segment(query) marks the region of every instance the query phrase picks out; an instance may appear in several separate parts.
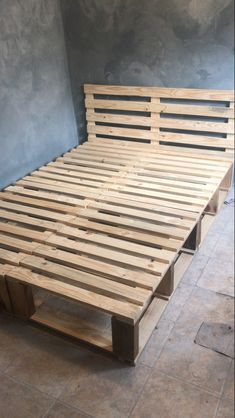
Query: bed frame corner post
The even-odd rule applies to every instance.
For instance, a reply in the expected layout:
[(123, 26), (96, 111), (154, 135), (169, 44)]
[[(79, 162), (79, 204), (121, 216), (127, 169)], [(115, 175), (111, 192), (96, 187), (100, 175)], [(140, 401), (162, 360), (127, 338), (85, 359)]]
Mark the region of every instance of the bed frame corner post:
[(199, 247), (201, 242), (202, 232), (202, 216), (198, 221), (196, 225), (190, 234), (183, 247), (183, 249), (195, 252), (196, 251), (197, 251)]
[(132, 324), (121, 321), (119, 318), (112, 316), (112, 334), (113, 350), (113, 354), (121, 360), (131, 363), (133, 365), (135, 364), (135, 360), (138, 355), (139, 351), (139, 322)]
[(174, 291), (174, 262), (168, 269), (161, 281), (156, 291), (157, 296), (159, 297), (163, 296), (165, 298), (170, 298), (170, 297)]
[(10, 298), (12, 306), (12, 311), (14, 315), (22, 319), (27, 320), (36, 312), (35, 308), (33, 294), (32, 290), (30, 286), (19, 283), (9, 278), (6, 278), (6, 283)]

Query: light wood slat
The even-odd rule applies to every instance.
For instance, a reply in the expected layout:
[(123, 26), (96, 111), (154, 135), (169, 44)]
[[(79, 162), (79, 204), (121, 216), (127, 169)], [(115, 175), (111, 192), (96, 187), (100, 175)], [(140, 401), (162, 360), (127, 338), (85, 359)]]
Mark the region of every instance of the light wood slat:
[[(152, 222), (167, 223), (165, 224), (179, 225), (183, 229), (190, 229), (193, 222), (191, 221), (180, 218), (176, 218), (169, 215), (168, 216), (164, 214), (158, 213), (153, 214), (139, 209), (135, 209), (127, 208), (116, 205), (98, 202), (91, 202), (85, 209), (96, 209), (104, 211), (111, 214), (117, 214), (149, 221)], [(80, 215), (80, 210), (79, 213)]]
[(78, 218), (73, 222), (73, 226), (82, 227), (92, 231), (96, 231), (106, 233), (114, 237), (123, 237), (133, 242), (141, 243), (141, 244), (149, 246), (149, 245), (162, 248), (169, 250), (176, 251), (181, 247), (181, 241), (176, 240), (172, 239), (168, 239), (157, 235), (153, 235), (146, 233), (136, 231), (132, 229), (127, 229), (110, 225), (103, 224), (92, 221), (85, 218)]
[[(223, 166), (227, 166), (230, 162), (225, 158), (225, 154), (220, 152), (215, 154), (209, 150), (209, 153), (202, 150), (199, 151), (204, 152), (204, 158), (201, 160), (194, 148), (188, 149), (189, 153), (185, 152), (185, 149), (178, 148), (174, 149), (156, 145), (149, 146), (149, 144), (135, 143), (126, 141), (118, 140), (113, 141), (112, 139), (107, 140), (103, 139), (102, 141), (92, 141), (86, 142), (81, 146), (74, 148), (74, 152), (80, 152), (80, 150), (94, 150), (102, 152), (103, 151), (111, 152), (115, 151), (119, 154), (130, 155), (139, 155), (147, 157), (158, 158), (161, 154), (161, 156), (171, 158), (172, 160), (188, 162), (199, 163), (199, 161), (201, 165), (207, 165), (207, 163), (218, 167)], [(128, 146), (132, 143), (132, 147)], [(188, 138), (188, 135), (184, 136)], [(55, 163), (51, 163), (51, 165)]]
[[(192, 173), (190, 172), (206, 175), (205, 171), (209, 171), (208, 175), (213, 176), (215, 175), (220, 176), (218, 172), (227, 170), (223, 167), (212, 166), (213, 169), (208, 170), (201, 167), (199, 163), (187, 163), (175, 161), (171, 160), (169, 157), (166, 163), (164, 157), (163, 160), (153, 157), (149, 159), (144, 156), (139, 159), (135, 159), (134, 167), (132, 171), (136, 170), (140, 167), (153, 167), (153, 162), (155, 163), (159, 161), (159, 164), (155, 164), (157, 170), (159, 165), (161, 166), (160, 168), (166, 171), (170, 170), (171, 167), (180, 172), (182, 172), (182, 167), (184, 173)], [(90, 167), (91, 163), (95, 167), (99, 167), (105, 164), (105, 165), (110, 164), (110, 168), (117, 168), (117, 161), (121, 161), (118, 157), (112, 156), (106, 157), (86, 155), (75, 152), (70, 154), (71, 158), (75, 160), (80, 164), (88, 164)], [(125, 171), (125, 162), (122, 166)], [(81, 161), (83, 158), (84, 162)], [(94, 160), (93, 164), (91, 161)]]
[(181, 194), (175, 194), (171, 192), (164, 191), (160, 192), (150, 191), (152, 190), (138, 189), (134, 187), (133, 187), (122, 185), (110, 185), (109, 189), (112, 190), (119, 190), (126, 193), (131, 194), (158, 198), (172, 201), (176, 202), (180, 202), (184, 203), (186, 199), (187, 201), (188, 205), (193, 204), (196, 206), (201, 206), (205, 205), (208, 200), (208, 198), (204, 197), (205, 198), (199, 197), (190, 197), (188, 196), (187, 198)]
[[(209, 160), (201, 163), (200, 159), (190, 159), (190, 160), (186, 157), (180, 157), (168, 155), (160, 154), (160, 155), (156, 152), (154, 156), (153, 152), (151, 153), (147, 153), (147, 149), (142, 155), (138, 155), (136, 152), (131, 155), (131, 157), (143, 161), (149, 162), (154, 161), (162, 164), (166, 163), (170, 161), (172, 165), (177, 165), (193, 167), (198, 167), (203, 166), (207, 171), (213, 168), (219, 171), (223, 170), (228, 165), (225, 161), (224, 163), (214, 162)], [(108, 149), (101, 146), (99, 147), (81, 147), (81, 149), (75, 149), (71, 152), (77, 156), (75, 157), (83, 158), (89, 160), (90, 157), (98, 158), (101, 156), (104, 158), (110, 158), (128, 161), (128, 151), (124, 150), (123, 151), (118, 148), (114, 146)], [(88, 145), (91, 145), (90, 141)]]
[[(2, 194), (0, 194), (0, 198), (6, 201), (28, 204), (26, 205), (36, 207), (41, 207), (63, 213), (68, 213), (76, 215), (78, 211), (77, 207), (66, 205), (68, 204), (57, 203), (57, 198), (56, 200), (57, 195), (53, 195), (56, 202), (50, 201), (50, 199), (53, 200), (53, 197), (48, 194), (47, 195), (42, 193), (38, 192), (38, 194), (32, 194), (36, 191), (22, 188), (15, 186), (10, 186), (7, 190), (14, 193), (8, 193), (7, 191)], [(83, 201), (80, 201), (78, 206), (84, 207)], [(38, 198), (28, 197), (27, 196), (41, 197), (43, 200)], [(46, 196), (47, 198), (48, 200), (46, 200)]]
[(157, 128), (182, 129), (197, 131), (211, 132), (218, 133), (234, 133), (234, 120), (227, 123), (203, 121), (188, 120), (184, 120), (173, 118), (157, 118), (157, 116), (153, 117), (135, 116), (120, 115), (116, 115), (101, 113), (90, 113), (88, 110), (87, 115), (87, 122), (100, 122), (108, 124), (115, 124), (150, 127)]
[(32, 254), (32, 253), (39, 245), (39, 243), (37, 243), (26, 241), (21, 239), (15, 238), (1, 234), (0, 235), (0, 246), (9, 248), (17, 252), (21, 252), (22, 251), (28, 254)]
[(95, 162), (91, 162), (87, 161), (85, 162), (81, 160), (74, 158), (74, 155), (72, 154), (66, 154), (66, 156), (62, 157), (57, 159), (58, 162), (62, 162), (66, 164), (81, 166), (86, 166), (86, 167), (106, 169), (110, 171), (111, 170), (114, 172), (118, 172), (123, 165), (121, 165), (115, 164), (117, 165), (112, 164), (108, 164), (103, 162), (101, 163)]
[(22, 261), (26, 256), (26, 254), (21, 253), (17, 253), (1, 248), (0, 249), (0, 263), (4, 263), (9, 264), (14, 266), (18, 266), (21, 260)]
[(33, 216), (37, 216), (43, 219), (56, 221), (63, 222), (67, 224), (69, 224), (73, 217), (69, 215), (60, 214), (55, 212), (38, 209), (18, 204), (15, 204), (0, 200), (0, 208), (9, 210), (24, 214), (28, 214)]
[(209, 137), (202, 137), (195, 135), (178, 134), (174, 134), (166, 132), (161, 132), (160, 135), (160, 141), (169, 142), (175, 142), (181, 144), (179, 143), (190, 145), (199, 145), (207, 147), (221, 148), (225, 148), (232, 149), (234, 148), (234, 141), (233, 141), (226, 139), (217, 138)]
[(89, 167), (85, 165), (77, 166), (73, 164), (64, 163), (57, 160), (57, 161), (52, 163), (47, 166), (54, 167), (58, 168), (57, 167), (63, 171), (69, 170), (72, 174), (72, 171), (75, 175), (79, 175), (81, 173), (96, 175), (101, 175), (108, 178), (110, 176), (114, 175), (116, 171), (105, 169), (100, 168), (96, 167)]
[(159, 262), (152, 261), (151, 259), (144, 259), (131, 255), (127, 254), (122, 251), (116, 251), (105, 248), (103, 248), (100, 246), (89, 244), (80, 241), (73, 241), (69, 239), (55, 235), (51, 235), (47, 241), (48, 244), (52, 245), (64, 250), (68, 250), (72, 249), (72, 251), (81, 254), (85, 254), (108, 261), (116, 262), (118, 264), (134, 268), (138, 268), (143, 270), (149, 273), (162, 274), (167, 268), (166, 264)]
[(130, 96), (149, 97), (157, 97), (177, 99), (183, 99), (206, 100), (227, 102), (234, 102), (234, 93), (230, 90), (218, 90), (178, 88), (151, 87), (120, 86), (102, 85), (94, 85), (87, 84), (83, 87), (86, 94), (116, 95)]
[(45, 179), (53, 180), (58, 181), (62, 183), (66, 183), (78, 185), (82, 185), (96, 188), (101, 187), (103, 186), (103, 182), (102, 182), (87, 180), (83, 178), (75, 178), (69, 177), (65, 175), (60, 175), (47, 172), (43, 172), (37, 171), (39, 172), (35, 172), (31, 173), (31, 176), (40, 178), (40, 180), (45, 181)]
[[(190, 207), (190, 211), (192, 208), (192, 212), (187, 210), (188, 208), (184, 210), (178, 207), (178, 204), (170, 203), (169, 205), (165, 201), (157, 200), (150, 199), (151, 202), (147, 199), (144, 200), (138, 197), (137, 196), (135, 201), (135, 197), (128, 199), (129, 195), (124, 195), (117, 193), (113, 193), (109, 196), (107, 192), (105, 194), (100, 196), (97, 200), (102, 203), (111, 204), (117, 204), (119, 208), (121, 206), (126, 207), (126, 212), (130, 208), (136, 210), (136, 208), (139, 208), (138, 203), (142, 205), (139, 210), (146, 211), (146, 213), (159, 213), (163, 215), (168, 216), (175, 218), (183, 218), (186, 220), (192, 220), (196, 221), (197, 217), (197, 213), (193, 213), (192, 207)], [(194, 212), (197, 212), (196, 207)]]
[(70, 299), (78, 302), (86, 306), (94, 309), (95, 308), (112, 315), (120, 317), (127, 322), (134, 323), (138, 318), (141, 312), (141, 308), (129, 303), (115, 300), (84, 289), (79, 288), (47, 277), (39, 274), (33, 273), (26, 269), (21, 267), (19, 268), (16, 267), (7, 274), (7, 278), (15, 280), (21, 283), (28, 284), (33, 286)]
[(117, 115), (102, 113), (95, 113), (88, 111), (87, 110), (86, 118), (88, 122), (100, 122), (110, 124), (132, 125), (148, 127), (154, 126), (157, 127), (158, 125), (157, 120), (153, 121), (151, 117), (137, 116), (121, 115)]
[(56, 248), (52, 248), (46, 245), (41, 245), (36, 248), (33, 252), (33, 254), (44, 258), (48, 260), (69, 266), (76, 269), (109, 278), (115, 281), (126, 284), (130, 286), (139, 287), (150, 290), (153, 290), (159, 284), (160, 280), (160, 276), (153, 275), (142, 271), (128, 269), (102, 261), (71, 253)]
[(51, 231), (55, 231), (59, 229), (61, 225), (58, 223), (43, 220), (26, 215), (21, 215), (17, 213), (1, 210), (0, 211), (0, 219), (3, 219), (8, 221), (12, 221), (20, 224), (27, 225), (34, 227)]
[[(211, 149), (185, 148), (167, 145), (167, 149), (164, 145), (160, 145), (156, 142), (151, 144), (152, 152), (159, 153), (163, 154), (176, 155), (189, 158), (197, 159), (201, 157), (202, 161), (205, 160), (221, 161), (221, 163), (228, 163), (233, 160), (233, 154), (219, 151), (215, 151)], [(149, 144), (145, 144), (140, 142), (131, 142), (127, 140), (121, 140), (115, 139), (115, 141), (109, 138), (100, 137), (99, 140), (100, 141), (94, 140), (89, 141), (90, 144), (95, 145), (109, 145), (117, 146), (120, 148), (129, 152), (131, 146), (136, 149), (137, 147), (139, 151), (146, 151), (146, 147), (149, 147)]]
[[(123, 157), (123, 155), (117, 152), (113, 153), (112, 151), (108, 152), (101, 149), (100, 151), (95, 151), (87, 149), (82, 149), (80, 150), (74, 150), (71, 154), (73, 158), (77, 158), (81, 160), (90, 161), (95, 161), (99, 162), (104, 161), (106, 162), (109, 161), (115, 164), (117, 161), (121, 161), (126, 164), (128, 164), (130, 160), (128, 157)], [(135, 166), (138, 166), (138, 162), (140, 163), (146, 162), (146, 164), (151, 163), (155, 163), (159, 165), (167, 165), (171, 164), (172, 166), (189, 167), (198, 169), (199, 168), (201, 169), (200, 161), (194, 161), (196, 160), (190, 162), (185, 159), (181, 158), (181, 160), (172, 158), (169, 154), (168, 159), (164, 154), (162, 158), (158, 157), (160, 156), (148, 155), (144, 153), (141, 157), (137, 155), (132, 157), (131, 162), (135, 157)], [(203, 166), (203, 169), (208, 172), (212, 170), (223, 171), (227, 168), (227, 165), (222, 165), (214, 164), (208, 160), (208, 165)]]
[(168, 226), (170, 227), (158, 225), (125, 217), (119, 217), (98, 212), (89, 209), (80, 211), (80, 216), (94, 220), (100, 220), (108, 222), (114, 225), (118, 225), (125, 226), (136, 229), (148, 231), (153, 233), (157, 233), (169, 236), (176, 239), (183, 239), (185, 235), (185, 230), (176, 227)]
[(157, 121), (159, 122), (159, 127), (163, 128), (176, 129), (180, 129), (194, 131), (200, 131), (218, 133), (233, 133), (234, 131), (234, 121), (231, 121), (227, 123), (212, 122), (202, 121), (196, 121), (184, 120), (169, 118), (161, 118)]
[(86, 99), (85, 104), (87, 109), (96, 109), (117, 110), (143, 112), (175, 114), (198, 116), (203, 116), (223, 118), (229, 118), (234, 119), (234, 113), (233, 109), (228, 107), (212, 106), (201, 106), (197, 104), (189, 106), (182, 104), (174, 104), (164, 103), (156, 104), (149, 102), (140, 102), (132, 100), (130, 101), (113, 100), (109, 100), (93, 99), (95, 100)]
[(110, 127), (106, 126), (90, 125), (88, 124), (87, 128), (88, 134), (115, 136), (118, 137), (133, 138), (145, 140), (149, 141), (152, 140), (156, 139), (156, 135), (150, 131), (148, 130), (120, 128), (121, 127)]
[(187, 201), (185, 204), (171, 200), (167, 199), (165, 200), (160, 198), (154, 197), (149, 197), (146, 195), (128, 194), (122, 191), (117, 192), (109, 190), (104, 190), (99, 197), (99, 201), (106, 201), (111, 198), (117, 198), (121, 199), (124, 203), (131, 200), (135, 201), (135, 205), (143, 204), (158, 205), (168, 208), (174, 209), (185, 210), (189, 212), (196, 213), (200, 212), (202, 206), (195, 205), (191, 204), (187, 204)]
[[(66, 183), (63, 187), (58, 181), (57, 184), (50, 183), (49, 184), (49, 180), (44, 183), (36, 180), (32, 178), (33, 179), (25, 180), (21, 180), (17, 182), (17, 185), (28, 188), (38, 190), (57, 192), (63, 194), (71, 196), (96, 198), (98, 192), (97, 189), (91, 188), (89, 189), (88, 187), (82, 186), (76, 188), (76, 186), (70, 187), (68, 187)], [(69, 224), (70, 219), (67, 214), (62, 216), (68, 216), (68, 221), (64, 221)]]
[(51, 232), (42, 232), (34, 231), (30, 229), (9, 224), (0, 222), (0, 232), (18, 236), (39, 242), (43, 242), (48, 239), (51, 234)]
[(41, 273), (45, 275), (49, 275), (54, 278), (64, 280), (68, 283), (79, 287), (88, 290), (119, 300), (123, 300), (140, 306), (143, 306), (151, 295), (151, 292), (140, 288), (135, 288), (107, 279), (103, 279), (101, 276), (93, 275), (89, 273), (79, 271), (70, 267), (60, 265), (35, 256), (27, 256), (20, 262), (20, 266), (32, 269), (37, 273)]
[(79, 230), (80, 229), (65, 226), (60, 229), (59, 234), (64, 236), (68, 238), (75, 238), (84, 240), (90, 242), (103, 245), (115, 249), (119, 249), (123, 251), (127, 251), (129, 253), (133, 253), (138, 255), (141, 257), (145, 256), (147, 257), (151, 257), (157, 261), (168, 263), (170, 259), (171, 261), (173, 256), (172, 252), (151, 247), (147, 247), (143, 245), (134, 243), (128, 240), (109, 237), (109, 236), (95, 232)]
[[(45, 166), (40, 169), (40, 172), (56, 174), (62, 176), (70, 177), (74, 179), (80, 179), (93, 180), (97, 182), (104, 182), (108, 180), (108, 176), (100, 175), (98, 173), (94, 174), (88, 173), (90, 172), (76, 171), (72, 171), (51, 166)], [(113, 172), (112, 171), (111, 176), (113, 176)]]

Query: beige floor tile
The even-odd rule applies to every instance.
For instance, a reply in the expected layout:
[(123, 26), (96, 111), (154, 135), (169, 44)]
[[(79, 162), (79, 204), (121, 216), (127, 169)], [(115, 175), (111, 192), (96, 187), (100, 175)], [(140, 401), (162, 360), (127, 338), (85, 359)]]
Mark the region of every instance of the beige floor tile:
[(80, 412), (76, 409), (70, 407), (59, 402), (56, 402), (55, 405), (54, 405), (46, 416), (45, 418), (88, 418), (91, 417)]
[(153, 367), (163, 348), (171, 332), (174, 325), (174, 322), (170, 321), (166, 319), (161, 319), (157, 326), (144, 350), (139, 358), (139, 362), (146, 365), (150, 367)]
[(234, 296), (234, 266), (233, 262), (228, 260), (224, 261), (219, 258), (218, 259), (212, 258), (208, 263), (200, 278), (197, 283), (197, 285), (203, 288), (209, 289), (215, 292), (221, 293), (227, 295)]
[(83, 351), (70, 344), (68, 344), (62, 339), (53, 335), (37, 329), (32, 329), (31, 334), (27, 341), (28, 347), (26, 351), (18, 357), (18, 355), (6, 371), (7, 375), (21, 382), (31, 385), (45, 393), (54, 397), (58, 397), (72, 376), (77, 374), (79, 369), (79, 365), (82, 361)]
[(200, 249), (199, 251), (195, 256), (191, 264), (184, 275), (181, 283), (185, 283), (191, 285), (195, 285), (200, 277), (208, 262), (210, 258), (202, 254)]
[(216, 413), (216, 418), (234, 418), (235, 414), (234, 416), (235, 409), (234, 411), (234, 402), (228, 399), (222, 399), (220, 403), (217, 414)]
[(185, 304), (194, 290), (194, 286), (188, 284), (182, 283), (181, 283), (176, 290), (172, 298), (166, 308), (162, 316), (162, 318), (166, 319), (166, 320), (175, 322), (178, 318)]
[(227, 378), (224, 389), (224, 397), (228, 398), (232, 400), (234, 400), (234, 390), (235, 392), (234, 383), (234, 360), (233, 362), (232, 360), (231, 365)]
[(34, 389), (17, 383), (5, 376), (1, 376), (0, 391), (0, 414), (1, 418), (42, 418), (47, 412), (52, 405), (54, 400)]
[(214, 393), (217, 395), (221, 394), (229, 369), (231, 363), (231, 359), (206, 348), (200, 346), (194, 343), (196, 335), (195, 329), (191, 330), (191, 321), (185, 321), (183, 326), (175, 327), (156, 364), (157, 369), (166, 374), (183, 380), (189, 383), (193, 383), (201, 388)]
[(17, 357), (20, 358), (27, 350), (27, 340), (28, 330), (27, 326), (23, 323), (1, 312), (0, 317), (0, 373), (5, 371)]
[(142, 394), (130, 418), (210, 418), (214, 418), (215, 413), (218, 403), (218, 399), (212, 395), (202, 391), (197, 388), (165, 375), (161, 373), (156, 369), (148, 381)]
[(78, 408), (88, 414), (93, 415), (98, 418), (127, 418), (129, 413), (134, 406), (145, 383), (150, 373), (151, 369), (139, 363), (135, 368), (126, 366), (101, 356), (92, 355), (83, 362), (80, 372), (77, 376), (70, 381), (60, 399), (70, 405)]

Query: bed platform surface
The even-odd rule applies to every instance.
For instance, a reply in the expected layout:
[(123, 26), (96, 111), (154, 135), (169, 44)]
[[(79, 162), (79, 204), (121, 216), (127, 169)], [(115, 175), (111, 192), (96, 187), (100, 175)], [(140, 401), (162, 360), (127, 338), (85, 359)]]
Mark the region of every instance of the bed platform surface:
[[(22, 318), (36, 322), (112, 353), (120, 359), (134, 363), (142, 351), (176, 286), (223, 201), (230, 186), (233, 168), (234, 98), (231, 91), (127, 87), (85, 85), (88, 141), (23, 178), (0, 193), (0, 306), (6, 311)], [(66, 312), (64, 302), (69, 304)]]

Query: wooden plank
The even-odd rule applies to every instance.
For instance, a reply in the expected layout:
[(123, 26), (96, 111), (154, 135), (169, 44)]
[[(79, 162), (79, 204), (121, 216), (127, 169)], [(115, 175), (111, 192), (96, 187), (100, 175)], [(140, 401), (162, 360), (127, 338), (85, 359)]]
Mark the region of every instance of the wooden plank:
[(126, 284), (133, 287), (140, 287), (144, 289), (152, 290), (159, 285), (160, 278), (155, 275), (150, 274), (136, 270), (133, 270), (110, 264), (103, 261), (97, 260), (76, 254), (50, 247), (46, 245), (41, 245), (34, 250), (33, 254), (44, 258), (53, 262), (71, 267), (83, 271), (111, 279), (120, 283)]
[(47, 241), (47, 243), (51, 245), (64, 250), (68, 250), (70, 249), (74, 252), (81, 254), (86, 254), (99, 259), (113, 262), (125, 267), (128, 267), (141, 269), (149, 273), (161, 274), (165, 272), (167, 265), (163, 263), (156, 261), (150, 259), (152, 258), (142, 258), (133, 255), (127, 254), (122, 250), (116, 251), (103, 247), (97, 245), (89, 244), (80, 241), (76, 241), (55, 235), (51, 235)]
[(48, 261), (43, 258), (34, 256), (26, 256), (20, 263), (21, 266), (31, 269), (36, 272), (58, 279), (83, 289), (90, 290), (96, 293), (119, 300), (123, 300), (141, 306), (145, 305), (147, 300), (151, 297), (151, 292), (140, 288), (134, 288), (130, 286), (97, 276), (89, 273), (83, 272), (73, 268), (61, 265)]
[(162, 103), (158, 104), (149, 102), (140, 102), (133, 100), (129, 101), (117, 100), (111, 100), (93, 99), (93, 100), (86, 98), (85, 103), (87, 109), (97, 109), (116, 110), (141, 112), (164, 113), (168, 114), (200, 116), (216, 117), (221, 118), (229, 118), (234, 119), (234, 114), (233, 109), (228, 107), (212, 106), (207, 106), (193, 105), (187, 106), (183, 104), (178, 104)]
[(113, 352), (119, 359), (123, 361), (127, 361), (133, 364), (137, 356), (139, 351), (139, 324), (134, 325), (125, 323), (121, 321), (116, 317), (112, 317), (112, 336)]
[(172, 264), (169, 268), (164, 276), (161, 281), (161, 282), (158, 287), (156, 293), (158, 295), (166, 297), (170, 297), (173, 293), (174, 289), (174, 264)]
[(131, 138), (140, 139), (148, 141), (152, 140), (156, 137), (155, 136), (152, 132), (148, 130), (138, 129), (131, 129), (115, 127), (102, 126), (94, 125), (90, 125), (88, 124), (87, 130), (89, 134), (103, 135), (120, 137), (127, 138)]
[(11, 302), (12, 310), (14, 315), (22, 319), (27, 320), (35, 313), (35, 308), (33, 294), (31, 288), (27, 285), (13, 281), (10, 279), (13, 270), (6, 275), (6, 284), (9, 294)]
[(121, 318), (124, 321), (133, 324), (136, 322), (141, 312), (141, 308), (132, 304), (112, 299), (71, 285), (49, 278), (45, 276), (30, 272), (30, 271), (22, 267), (18, 268), (17, 267), (7, 274), (6, 278), (21, 283), (35, 286), (35, 287), (73, 300), (88, 307), (98, 309)]
[(116, 95), (129, 96), (149, 97), (181, 99), (206, 100), (228, 102), (234, 102), (234, 94), (232, 90), (219, 90), (199, 89), (177, 88), (153, 87), (146, 87), (124, 86), (98, 85), (87, 84), (83, 87), (86, 94)]

